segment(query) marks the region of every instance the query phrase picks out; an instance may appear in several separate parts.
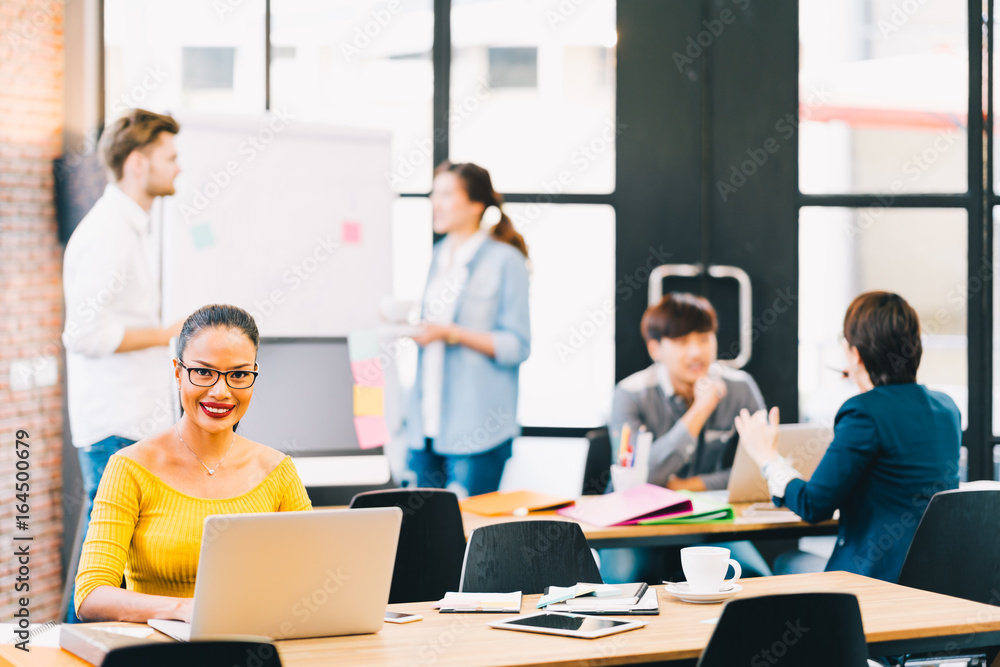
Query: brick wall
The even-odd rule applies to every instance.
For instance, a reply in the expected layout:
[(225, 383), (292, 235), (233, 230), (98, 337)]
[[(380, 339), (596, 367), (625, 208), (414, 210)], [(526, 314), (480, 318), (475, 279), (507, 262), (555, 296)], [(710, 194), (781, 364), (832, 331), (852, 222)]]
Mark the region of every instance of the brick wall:
[[(63, 3), (58, 1), (2, 0), (0, 4), (0, 554), (0, 622), (11, 622), (22, 592), (15, 592), (16, 564), (11, 556), (16, 545), (30, 544), (29, 607), (32, 623), (56, 620), (61, 597), (61, 469), (63, 389), (61, 381), (39, 388), (64, 374), (59, 339), (62, 326), (61, 247), (57, 238), (53, 190), (52, 161), (61, 152), (63, 116)], [(15, 523), (15, 434), (20, 428), (28, 432), (30, 447), (30, 521), (27, 532), (18, 530)], [(34, 537), (31, 542), (14, 542), (14, 535)]]

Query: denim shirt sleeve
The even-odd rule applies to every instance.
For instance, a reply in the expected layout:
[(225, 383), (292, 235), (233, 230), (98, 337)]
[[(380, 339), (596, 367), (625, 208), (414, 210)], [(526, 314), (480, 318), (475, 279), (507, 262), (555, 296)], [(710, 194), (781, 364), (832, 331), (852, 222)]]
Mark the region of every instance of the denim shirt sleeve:
[(504, 263), (499, 306), (495, 327), (490, 331), (494, 344), (494, 357), (497, 364), (504, 366), (518, 366), (527, 359), (530, 353), (529, 281), (526, 263), (521, 257), (514, 257)]

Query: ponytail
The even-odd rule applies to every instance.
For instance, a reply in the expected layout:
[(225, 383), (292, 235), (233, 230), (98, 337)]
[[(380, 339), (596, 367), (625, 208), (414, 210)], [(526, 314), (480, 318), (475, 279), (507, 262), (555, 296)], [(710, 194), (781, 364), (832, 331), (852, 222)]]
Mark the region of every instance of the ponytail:
[(451, 163), (446, 161), (437, 167), (434, 172), (435, 176), (444, 172), (452, 172), (458, 176), (465, 188), (469, 200), (484, 204), (484, 218), (489, 209), (495, 206), (501, 218), (490, 229), (490, 236), (496, 240), (513, 246), (527, 258), (528, 254), (526, 243), (522, 235), (516, 231), (510, 218), (502, 209), (502, 198), (493, 188), (489, 171), (473, 163)]
[(497, 203), (498, 210), (500, 210), (500, 219), (496, 224), (491, 227), (490, 232), (491, 237), (498, 241), (510, 244), (518, 250), (526, 257), (528, 256), (527, 246), (522, 235), (516, 231), (511, 220)]

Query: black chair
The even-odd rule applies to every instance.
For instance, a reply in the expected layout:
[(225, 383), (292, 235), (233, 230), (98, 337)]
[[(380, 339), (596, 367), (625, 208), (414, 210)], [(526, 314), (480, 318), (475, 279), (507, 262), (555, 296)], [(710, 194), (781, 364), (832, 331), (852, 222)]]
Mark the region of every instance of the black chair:
[(717, 625), (698, 663), (698, 667), (731, 667), (735, 665), (809, 665), (813, 667), (865, 667), (868, 654), (857, 597), (843, 593), (804, 593), (766, 596), (732, 600), (725, 605)]
[(993, 605), (1000, 605), (1000, 513), (1000, 490), (959, 490), (939, 492), (932, 497), (917, 528), (903, 563), (898, 580), (901, 585)]
[(546, 521), (541, 520), (503, 523), (477, 528), (470, 536), (463, 565), (460, 592), (505, 592), (520, 591), (526, 594), (541, 594), (547, 586), (570, 586), (579, 582), (603, 583), (595, 558), (579, 525), (569, 521)]
[(439, 600), (449, 591), (456, 591), (459, 585), (466, 544), (462, 519), (457, 497), (452, 492), (444, 490), (415, 488), (364, 492), (353, 497), (350, 508), (398, 507), (404, 510), (388, 603), (400, 603)]
[(589, 447), (585, 467), (582, 488), (582, 495), (600, 495), (606, 492), (610, 481), (610, 467), (612, 463), (612, 449), (609, 433), (607, 427), (603, 427), (586, 432)]
[(109, 652), (102, 663), (102, 667), (134, 667), (139, 664), (145, 667), (175, 667), (180, 664), (189, 667), (215, 667), (219, 665), (246, 665), (251, 664), (257, 667), (281, 667), (281, 662), (274, 645), (267, 642), (241, 641), (194, 641), (190, 642), (164, 643), (159, 642), (115, 649)]

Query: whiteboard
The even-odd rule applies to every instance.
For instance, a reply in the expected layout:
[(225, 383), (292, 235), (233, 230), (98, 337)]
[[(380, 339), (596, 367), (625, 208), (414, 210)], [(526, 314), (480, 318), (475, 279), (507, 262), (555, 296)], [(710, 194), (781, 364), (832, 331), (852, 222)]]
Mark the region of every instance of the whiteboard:
[(229, 302), (253, 313), (262, 336), (345, 336), (351, 331), (374, 328), (378, 321), (378, 300), (391, 293), (391, 209), (393, 198), (386, 176), (390, 171), (390, 133), (303, 123), (279, 113), (253, 117), (217, 117), (178, 116), (182, 131), (174, 138), (182, 171), (175, 183), (177, 192), (163, 204), (163, 315), (166, 325), (184, 318), (202, 305)]

